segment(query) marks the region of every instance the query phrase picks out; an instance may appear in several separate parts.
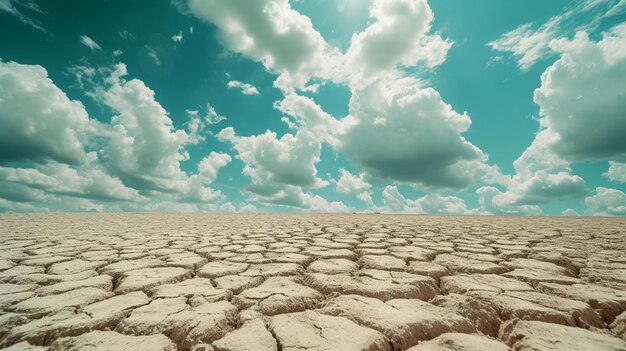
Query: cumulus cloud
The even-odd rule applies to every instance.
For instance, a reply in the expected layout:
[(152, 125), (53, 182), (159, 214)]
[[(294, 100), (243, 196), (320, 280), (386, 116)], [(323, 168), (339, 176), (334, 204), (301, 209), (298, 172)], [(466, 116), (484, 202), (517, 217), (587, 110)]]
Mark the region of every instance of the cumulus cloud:
[(251, 178), (254, 184), (275, 183), (312, 187), (322, 185), (326, 183), (316, 176), (315, 164), (319, 161), (319, 154), (321, 146), (318, 140), (309, 133), (298, 132), (294, 135), (288, 133), (279, 138), (275, 132), (267, 131), (263, 134), (247, 137), (235, 135), (231, 126), (217, 134), (218, 139), (225, 142), (231, 142), (237, 153), (237, 157), (245, 163), (243, 173)]
[(245, 95), (259, 95), (259, 92), (256, 87), (248, 83), (244, 83), (239, 81), (233, 80), (232, 80), (227, 83), (227, 87), (230, 88), (234, 88), (238, 89)]
[(90, 121), (83, 104), (79, 101), (69, 99), (65, 93), (54, 84), (43, 67), (36, 65), (24, 65), (13, 62), (4, 63), (0, 61), (0, 125), (0, 162), (17, 161), (31, 161), (38, 162), (49, 159), (72, 164), (78, 164), (84, 161), (85, 155), (84, 149), (90, 135), (97, 130), (97, 123)]
[(443, 39), (438, 35), (428, 35), (434, 16), (426, 0), (375, 0), (370, 8), (370, 17), (375, 21), (362, 32), (357, 33), (352, 36), (350, 47), (346, 55), (348, 66), (353, 68), (356, 72), (350, 78), (355, 85), (357, 81), (371, 81), (400, 65), (409, 67), (414, 66), (418, 63), (423, 63), (428, 67), (435, 67), (443, 62), (452, 43)]
[(96, 43), (93, 39), (85, 35), (81, 35), (80, 38), (81, 43), (86, 46), (91, 50), (93, 51), (102, 49), (100, 45)]
[(274, 105), (277, 109), (293, 118), (297, 131), (293, 134), (287, 133), (279, 138), (275, 132), (269, 130), (262, 134), (244, 137), (236, 135), (232, 127), (226, 128), (216, 135), (219, 140), (231, 143), (237, 152), (237, 158), (245, 163), (243, 173), (251, 178), (254, 186), (249, 188), (253, 191), (263, 193), (270, 191), (277, 191), (277, 186), (282, 184), (309, 187), (320, 187), (329, 184), (318, 177), (315, 165), (320, 159), (321, 144), (328, 136), (330, 130), (337, 122), (334, 118), (323, 111), (319, 105), (309, 98), (294, 94), (290, 94), (284, 100)]
[(217, 176), (218, 170), (231, 162), (231, 158), (228, 154), (222, 153), (212, 152), (200, 161), (198, 165), (198, 175), (204, 179), (208, 183), (213, 182)]
[(617, 182), (622, 183), (626, 183), (626, 163), (617, 162), (609, 161), (609, 167), (608, 171), (604, 175), (611, 180)]
[(588, 214), (604, 216), (626, 215), (626, 194), (619, 190), (601, 187), (597, 187), (595, 195), (585, 198), (585, 204), (587, 207)]
[(356, 176), (343, 168), (339, 170), (340, 174), (340, 177), (336, 184), (336, 190), (341, 193), (354, 195), (370, 189), (371, 185), (365, 180), (365, 175), (366, 174), (362, 173)]
[(180, 162), (186, 160), (188, 156), (183, 147), (189, 141), (189, 137), (185, 131), (174, 128), (166, 110), (155, 100), (155, 93), (140, 80), (136, 79), (127, 80), (123, 78), (127, 73), (126, 66), (122, 64), (117, 64), (115, 70), (107, 80), (108, 85), (101, 95), (103, 103), (118, 113), (111, 120), (112, 131), (107, 144), (101, 151), (101, 155), (108, 167), (111, 173), (121, 178), (127, 185), (140, 190), (174, 191), (184, 186), (185, 173), (180, 168)]
[(497, 39), (488, 43), (493, 50), (504, 52), (510, 52), (517, 61), (520, 69), (525, 72), (541, 59), (554, 55), (555, 51), (551, 44), (552, 40), (580, 31), (590, 31), (596, 29), (604, 19), (624, 13), (626, 9), (626, 3), (622, 0), (579, 0), (572, 2), (563, 13), (552, 17), (545, 23), (538, 26), (533, 23), (526, 23), (503, 35)]
[(482, 186), (477, 189), (476, 193), (478, 197), (480, 208), (484, 211), (494, 214), (504, 214), (508, 215), (515, 214), (540, 214), (540, 207), (536, 205), (517, 205), (511, 204), (508, 194), (493, 186)]
[(321, 196), (303, 191), (301, 187), (290, 185), (281, 185), (276, 187), (276, 191), (267, 194), (257, 193), (253, 193), (250, 200), (272, 205), (277, 205), (291, 207), (303, 210), (317, 212), (328, 212), (335, 213), (348, 212), (349, 209), (340, 201), (329, 201)]
[(340, 169), (340, 177), (336, 182), (335, 189), (340, 193), (355, 196), (362, 201), (369, 207), (373, 207), (373, 201), (370, 193), (371, 185), (365, 180), (366, 174), (362, 173), (356, 176), (344, 169)]
[(249, 136), (238, 136), (232, 127), (225, 128), (216, 135), (220, 141), (231, 143), (237, 153), (236, 157), (244, 163), (243, 174), (251, 178), (251, 184), (246, 187), (252, 201), (298, 208), (314, 211), (337, 212), (348, 211), (343, 203), (328, 201), (320, 196), (303, 191), (302, 188), (318, 188), (326, 186), (329, 182), (318, 177), (316, 165), (319, 161), (322, 142), (333, 140), (332, 130), (338, 126), (338, 121), (325, 112), (310, 98), (291, 93), (282, 100), (275, 103), (274, 107), (288, 116), (285, 120), (294, 132), (285, 134), (279, 137), (275, 132), (269, 130), (262, 134)]
[(569, 164), (550, 150), (549, 145), (556, 138), (550, 131), (544, 130), (536, 135), (535, 139), (531, 144), (514, 163), (515, 175), (504, 183), (508, 190), (503, 191), (491, 186), (478, 188), (477, 194), (481, 203), (485, 209), (493, 213), (536, 213), (540, 210), (536, 205), (544, 204), (553, 201), (582, 197), (588, 193), (584, 180), (580, 177), (571, 174), (572, 170)]
[(322, 74), (325, 59), (331, 51), (321, 35), (313, 27), (309, 18), (292, 9), (288, 0), (264, 0), (251, 2), (244, 0), (221, 1), (217, 0), (189, 0), (187, 10), (194, 16), (215, 25), (218, 29), (217, 38), (228, 50), (241, 54), (264, 65), (266, 69), (279, 75), (274, 84), (283, 90), (303, 89), (311, 76)]
[(460, 135), (469, 128), (471, 121), (466, 113), (460, 114), (442, 100), (438, 92), (431, 88), (421, 88), (413, 84), (401, 84), (397, 81), (380, 80), (362, 90), (354, 91), (350, 103), (350, 116), (343, 120), (343, 130), (339, 139), (338, 149), (347, 155), (349, 159), (375, 177), (401, 182), (414, 183), (426, 188), (442, 188), (461, 189), (494, 170), (484, 163), (488, 158), (483, 152)]
[(396, 186), (386, 186), (382, 193), (384, 206), (377, 208), (380, 211), (398, 213), (438, 214), (462, 214), (479, 213), (476, 211), (468, 209), (463, 199), (453, 196), (445, 196), (435, 193), (431, 193), (414, 200), (407, 199), (401, 194)]
[(561, 54), (560, 58), (542, 74), (541, 87), (535, 90), (534, 101), (540, 106), (541, 125), (558, 136), (551, 145), (552, 150), (560, 156), (569, 160), (608, 159), (626, 158), (626, 92), (623, 88), (623, 83), (626, 79), (626, 24), (621, 24), (604, 34), (602, 39), (596, 43), (592, 42), (585, 32), (579, 32), (573, 40), (562, 39), (553, 41), (550, 46)]

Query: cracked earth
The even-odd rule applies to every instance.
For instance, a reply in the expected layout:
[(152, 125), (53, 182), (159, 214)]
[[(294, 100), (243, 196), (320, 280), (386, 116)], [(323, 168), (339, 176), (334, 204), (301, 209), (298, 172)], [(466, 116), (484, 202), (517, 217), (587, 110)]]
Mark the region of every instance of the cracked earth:
[(626, 350), (626, 219), (605, 218), (547, 218), (362, 215), (267, 215), (147, 214), (14, 214), (0, 216), (0, 347), (9, 350), (230, 350), (411, 350)]

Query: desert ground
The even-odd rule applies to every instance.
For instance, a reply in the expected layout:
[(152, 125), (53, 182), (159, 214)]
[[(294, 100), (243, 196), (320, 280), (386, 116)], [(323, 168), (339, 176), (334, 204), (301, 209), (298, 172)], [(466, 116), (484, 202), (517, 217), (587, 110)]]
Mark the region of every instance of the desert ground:
[(411, 350), (626, 350), (626, 218), (584, 218), (453, 216), (279, 214), (9, 214), (0, 216), (0, 347), (9, 350), (284, 350)]

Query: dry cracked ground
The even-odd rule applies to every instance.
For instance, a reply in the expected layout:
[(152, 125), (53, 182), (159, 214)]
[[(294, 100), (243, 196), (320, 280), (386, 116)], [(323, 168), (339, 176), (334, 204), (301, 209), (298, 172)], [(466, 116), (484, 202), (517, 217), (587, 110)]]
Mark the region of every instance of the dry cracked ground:
[(311, 350), (626, 350), (626, 220), (605, 218), (530, 218), (366, 215), (260, 215), (154, 214), (30, 214), (0, 216), (0, 347), (9, 350)]

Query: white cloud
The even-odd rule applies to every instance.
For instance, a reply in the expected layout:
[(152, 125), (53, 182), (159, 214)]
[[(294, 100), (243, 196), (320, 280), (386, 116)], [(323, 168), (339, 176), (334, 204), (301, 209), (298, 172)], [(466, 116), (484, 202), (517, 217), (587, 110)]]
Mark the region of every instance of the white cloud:
[(237, 157), (245, 163), (243, 173), (251, 178), (254, 184), (275, 183), (313, 187), (325, 184), (316, 174), (315, 164), (319, 162), (320, 142), (308, 132), (299, 132), (294, 135), (288, 133), (279, 138), (275, 132), (267, 131), (263, 134), (246, 137), (235, 135), (233, 130), (230, 126), (217, 134), (218, 140), (232, 143), (237, 153)]
[(216, 124), (227, 119), (223, 116), (217, 113), (214, 107), (209, 104), (208, 103), (206, 107), (207, 109), (207, 113), (205, 117), (204, 116), (204, 121), (208, 124)]
[(191, 144), (197, 144), (205, 140), (205, 135), (204, 137), (203, 132), (206, 127), (206, 125), (199, 116), (199, 111), (195, 110), (187, 110), (185, 111), (189, 119), (186, 124), (188, 131), (189, 139)]
[(276, 187), (277, 191), (267, 194), (253, 193), (249, 200), (253, 201), (257, 201), (265, 204), (285, 206), (313, 212), (327, 212), (336, 213), (347, 212), (350, 210), (340, 201), (329, 201), (318, 195), (310, 193), (304, 192), (301, 187), (290, 185), (281, 185)]
[(237, 153), (236, 157), (244, 163), (243, 174), (251, 178), (251, 184), (246, 187), (251, 201), (306, 209), (312, 211), (341, 212), (348, 211), (343, 203), (329, 201), (316, 194), (304, 192), (302, 188), (318, 188), (326, 186), (329, 182), (318, 177), (316, 165), (319, 161), (322, 142), (333, 140), (332, 131), (339, 123), (331, 116), (324, 112), (312, 99), (292, 93), (274, 104), (275, 108), (289, 116), (284, 119), (295, 132), (285, 134), (280, 137), (274, 132), (269, 130), (262, 134), (250, 136), (238, 136), (232, 127), (225, 128), (215, 136), (221, 141), (231, 143)]
[(480, 208), (483, 210), (493, 214), (539, 214), (541, 209), (536, 205), (512, 205), (507, 195), (494, 186), (484, 186), (477, 189), (476, 191), (479, 201)]
[(190, 119), (190, 123), (189, 127), (192, 128), (192, 133), (198, 133), (205, 129), (207, 125), (217, 124), (227, 119), (225, 116), (219, 114), (209, 102), (205, 107), (206, 111), (204, 117), (200, 118), (200, 111), (196, 110), (187, 110), (185, 111), (187, 115)]
[(121, 38), (125, 40), (132, 41), (136, 39), (136, 37), (131, 33), (127, 30), (122, 30), (118, 33)]
[[(375, 21), (362, 32), (352, 35), (351, 45), (346, 55), (348, 66), (357, 71), (349, 77), (353, 84), (364, 85), (361, 81), (370, 82), (400, 65), (409, 67), (421, 63), (431, 68), (443, 62), (452, 43), (443, 39), (438, 35), (428, 35), (434, 16), (426, 0), (375, 0), (370, 9), (370, 16)], [(343, 66), (339, 69), (350, 71)]]
[(404, 213), (435, 214), (476, 214), (479, 212), (468, 209), (463, 199), (453, 196), (445, 196), (435, 193), (431, 193), (423, 196), (415, 200), (406, 199), (399, 191), (396, 186), (386, 186), (382, 192), (384, 206), (376, 209), (383, 212)]
[(102, 200), (114, 200), (127, 201), (139, 198), (138, 192), (123, 185), (119, 179), (111, 176), (98, 164), (95, 152), (91, 152), (87, 155), (88, 161), (79, 167), (74, 167), (53, 161), (49, 161), (43, 164), (36, 164), (31, 168), (20, 168), (0, 167), (0, 180), (10, 183), (12, 188), (18, 184), (26, 186), (33, 190), (41, 190), (50, 195), (57, 195), (79, 197)]
[(320, 160), (321, 142), (327, 138), (330, 130), (337, 122), (309, 98), (290, 93), (284, 100), (275, 104), (276, 108), (292, 117), (297, 128), (295, 134), (287, 133), (279, 138), (276, 133), (269, 130), (262, 134), (248, 137), (237, 136), (231, 127), (223, 129), (217, 136), (219, 140), (232, 143), (239, 159), (245, 163), (243, 173), (251, 178), (254, 186), (252, 191), (267, 192), (269, 188), (276, 192), (276, 185), (289, 185), (311, 187), (321, 187), (329, 183), (317, 177), (317, 171), (315, 165)]
[(626, 163), (622, 163), (613, 161), (609, 161), (609, 167), (608, 171), (604, 175), (611, 180), (617, 182), (622, 183), (626, 183)]
[[(31, 14), (44, 14), (44, 11), (38, 6), (34, 0), (0, 0), (0, 10), (8, 13), (16, 17), (23, 23), (34, 28), (46, 33), (47, 31), (40, 23), (40, 22), (33, 18)], [(26, 12), (32, 13), (28, 15)]]
[(102, 49), (99, 44), (98, 44), (91, 38), (85, 35), (81, 35), (80, 38), (81, 43), (88, 47), (89, 49), (93, 51)]
[(569, 208), (568, 208), (562, 212), (562, 215), (565, 216), (580, 216), (580, 215), (576, 210)]
[(48, 209), (39, 207), (29, 203), (17, 202), (4, 199), (0, 197), (0, 212), (30, 212), (45, 211)]
[(338, 150), (346, 154), (349, 159), (373, 176), (394, 181), (416, 184), (425, 188), (446, 188), (461, 189), (493, 172), (493, 167), (486, 165), (487, 156), (479, 149), (466, 140), (461, 134), (469, 128), (471, 121), (466, 113), (460, 114), (442, 100), (438, 92), (431, 88), (422, 89), (409, 79), (388, 81), (382, 79), (361, 90), (354, 91), (350, 103), (350, 116), (342, 120), (342, 130), (338, 137)]
[(595, 195), (585, 198), (585, 203), (588, 213), (594, 215), (610, 216), (619, 215), (626, 215), (626, 194), (619, 190), (601, 187), (597, 187)]
[(341, 67), (345, 77), (338, 73), (332, 77), (337, 81), (349, 81), (352, 96), (349, 107), (349, 116), (343, 119), (337, 131), (334, 146), (370, 176), (388, 181), (410, 183), (426, 189), (461, 189), (477, 181), (498, 182), (501, 176), (497, 168), (486, 164), (488, 156), (461, 135), (470, 127), (471, 120), (467, 113), (458, 113), (445, 103), (435, 89), (423, 87), (427, 83), (402, 72), (401, 67), (431, 68), (443, 63), (452, 44), (437, 34), (429, 34), (434, 16), (426, 0), (395, 0), (389, 1), (375, 0), (370, 8), (370, 17), (375, 20), (364, 31), (354, 34)]
[(179, 30), (179, 32), (171, 37), (172, 41), (174, 41), (176, 43), (180, 42), (184, 39), (183, 38), (182, 30)]
[(218, 26), (217, 39), (229, 50), (241, 54), (264, 65), (266, 69), (279, 75), (274, 84), (285, 91), (304, 88), (311, 76), (322, 74), (324, 64), (330, 51), (322, 36), (314, 29), (309, 18), (292, 9), (288, 0), (263, 0), (251, 2), (244, 0), (221, 1), (217, 0), (189, 0), (188, 5), (189, 10), (194, 16)]
[(468, 210), (464, 200), (458, 197), (452, 196), (444, 196), (435, 193), (431, 193), (419, 198), (412, 203), (417, 208), (421, 208), (424, 213), (435, 214), (478, 214), (474, 211)]
[(518, 60), (518, 67), (525, 72), (540, 60), (555, 54), (554, 48), (550, 45), (554, 39), (565, 37), (578, 31), (591, 31), (597, 28), (604, 19), (613, 16), (623, 13), (626, 8), (626, 2), (622, 0), (580, 0), (571, 2), (563, 13), (552, 17), (545, 23), (539, 26), (532, 23), (526, 23), (505, 34), (488, 44), (494, 51), (509, 52)]
[(536, 135), (535, 139), (532, 143), (513, 164), (515, 169), (515, 175), (505, 183), (507, 190), (503, 192), (494, 187), (482, 187), (476, 191), (482, 206), (487, 210), (493, 213), (537, 213), (540, 209), (535, 206), (557, 200), (581, 197), (587, 194), (587, 189), (584, 181), (581, 177), (571, 174), (572, 170), (568, 162), (564, 161), (550, 150), (549, 146), (555, 137), (550, 131), (544, 130)]
[[(226, 211), (235, 207), (224, 202), (225, 198), (221, 192), (208, 187), (220, 169), (232, 160), (227, 154), (212, 152), (198, 164), (198, 172), (189, 176), (180, 167), (180, 162), (189, 158), (184, 146), (198, 142), (182, 130), (174, 128), (167, 112), (156, 100), (154, 92), (138, 79), (126, 80), (126, 65), (118, 64), (113, 69), (105, 68), (75, 67), (71, 72), (82, 78), (81, 87), (99, 103), (107, 106), (117, 113), (108, 125), (91, 120), (80, 102), (70, 100), (47, 76), (47, 72), (42, 67), (0, 62), (0, 121), (3, 125), (0, 134), (0, 206), (4, 211), (51, 210), (144, 210), (164, 208), (175, 202), (192, 203), (187, 209)], [(188, 129), (198, 134), (199, 125), (190, 123)], [(209, 108), (206, 119), (215, 119)]]
[(339, 169), (340, 177), (336, 184), (336, 190), (341, 193), (346, 194), (350, 194), (355, 195), (370, 189), (371, 185), (365, 180), (365, 175), (366, 174), (362, 173), (358, 176), (353, 175), (348, 171), (344, 169)]
[(240, 204), (238, 213), (239, 212), (242, 213), (253, 213), (258, 212), (258, 208), (255, 205), (251, 204)]
[(96, 132), (97, 124), (90, 120), (82, 103), (68, 98), (48, 77), (48, 73), (43, 67), (36, 65), (24, 65), (13, 62), (4, 63), (0, 61), (0, 139), (0, 161), (33, 161), (38, 162), (48, 159), (74, 164), (82, 163), (85, 157), (84, 148), (88, 142), (89, 135)]
[(149, 45), (146, 45), (144, 48), (146, 54), (152, 61), (156, 66), (160, 66), (161, 65), (161, 61), (159, 57), (155, 48)]
[(551, 41), (550, 46), (562, 56), (542, 74), (540, 87), (535, 90), (534, 100), (540, 107), (540, 131), (527, 149), (514, 163), (516, 173), (507, 185), (507, 191), (502, 192), (494, 188), (483, 191), (486, 203), (505, 211), (510, 211), (517, 205), (536, 205), (552, 201), (585, 196), (588, 191), (582, 178), (571, 173), (570, 161), (610, 159), (610, 169), (605, 175), (612, 180), (619, 181), (624, 173), (620, 161), (626, 159), (626, 142), (623, 136), (626, 135), (626, 93), (622, 87), (626, 76), (626, 26), (622, 24), (603, 34), (602, 39), (596, 43), (590, 41), (586, 32), (579, 32), (573, 40), (561, 39)]
[(180, 162), (187, 159), (188, 155), (183, 148), (185, 144), (189, 142), (189, 137), (185, 131), (174, 128), (166, 110), (155, 100), (155, 93), (140, 80), (136, 79), (126, 80), (122, 77), (127, 75), (126, 66), (122, 64), (117, 64), (113, 73), (107, 80), (108, 87), (101, 94), (102, 102), (118, 113), (111, 121), (113, 131), (101, 154), (111, 173), (121, 178), (125, 184), (139, 190), (175, 191), (183, 188), (186, 175), (180, 168)]
[(558, 35), (557, 23), (554, 18), (535, 31), (531, 23), (524, 24), (511, 31), (506, 33), (496, 40), (487, 44), (494, 50), (499, 51), (509, 51), (518, 59), (518, 66), (522, 71), (526, 71), (539, 60), (552, 54), (548, 44), (552, 40)]
[(223, 153), (211, 152), (209, 155), (202, 159), (198, 165), (198, 175), (204, 178), (207, 183), (213, 182), (217, 176), (218, 170), (232, 161), (231, 157), (227, 154)]
[(220, 201), (226, 200), (225, 196), (219, 191), (206, 186), (208, 184), (206, 180), (200, 175), (194, 174), (189, 177), (188, 186), (187, 191), (183, 194), (182, 198), (183, 202), (200, 203), (214, 203)]
[(335, 189), (340, 193), (355, 196), (360, 200), (364, 202), (369, 209), (373, 206), (373, 201), (370, 193), (371, 185), (365, 180), (366, 174), (362, 173), (356, 176), (343, 168), (339, 170), (340, 174), (340, 178), (336, 182)]
[(540, 106), (541, 126), (557, 135), (551, 145), (551, 149), (560, 156), (569, 160), (610, 159), (614, 160), (626, 158), (626, 91), (623, 87), (626, 80), (626, 24), (621, 24), (603, 35), (602, 39), (596, 43), (590, 41), (586, 33), (580, 31), (573, 40), (562, 39), (553, 41), (550, 46), (561, 54), (560, 58), (542, 74), (542, 86), (534, 91), (534, 101)]
[(239, 81), (233, 80), (232, 80), (227, 83), (227, 87), (230, 88), (236, 88), (241, 90), (242, 94), (247, 95), (259, 95), (259, 92), (256, 87), (248, 83), (244, 83)]

